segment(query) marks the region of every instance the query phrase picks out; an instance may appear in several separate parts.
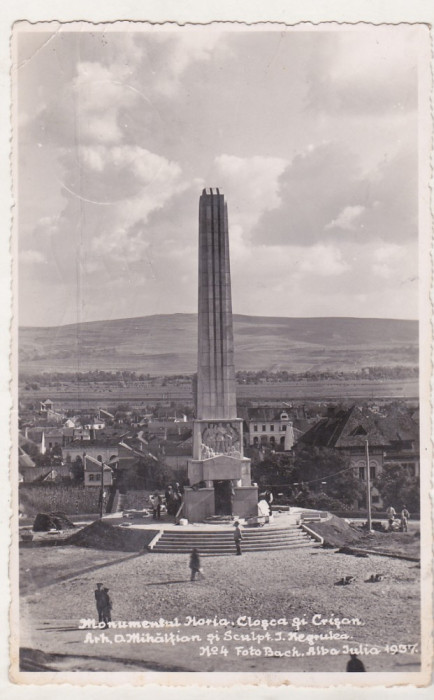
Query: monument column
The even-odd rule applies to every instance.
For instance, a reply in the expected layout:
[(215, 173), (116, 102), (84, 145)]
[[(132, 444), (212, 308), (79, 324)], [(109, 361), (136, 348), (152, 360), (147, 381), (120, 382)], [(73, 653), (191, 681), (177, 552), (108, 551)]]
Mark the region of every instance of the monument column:
[(199, 271), (198, 338), (197, 411), (193, 429), (193, 459), (188, 461), (188, 476), (191, 488), (185, 488), (184, 509), (187, 519), (195, 521), (203, 520), (217, 511), (235, 514), (240, 517), (257, 514), (257, 488), (251, 486), (250, 460), (243, 456), (242, 420), (237, 418), (236, 401), (233, 333), (227, 209), (223, 196), (218, 189), (204, 189), (199, 201)]
[(227, 206), (219, 189), (203, 190), (199, 205), (199, 294), (198, 317), (198, 370), (197, 393), (197, 419), (215, 418), (230, 419), (236, 418), (235, 376), (229, 251)]

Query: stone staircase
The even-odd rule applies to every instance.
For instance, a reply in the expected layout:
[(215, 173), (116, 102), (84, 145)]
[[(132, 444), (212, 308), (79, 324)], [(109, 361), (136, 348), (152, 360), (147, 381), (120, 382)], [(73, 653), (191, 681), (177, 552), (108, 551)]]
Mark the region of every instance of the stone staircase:
[[(157, 553), (190, 553), (193, 547), (197, 547), (201, 556), (235, 555), (235, 546), (233, 536), (233, 529), (192, 531), (180, 529), (175, 530), (169, 529), (164, 531), (154, 545), (150, 544), (150, 551)], [(242, 552), (251, 552), (266, 551), (318, 546), (317, 542), (312, 538), (296, 523), (285, 528), (256, 528), (251, 530), (243, 529)]]
[(124, 508), (125, 495), (118, 490), (113, 490), (109, 498), (107, 505), (106, 512), (109, 513), (115, 513), (122, 512)]

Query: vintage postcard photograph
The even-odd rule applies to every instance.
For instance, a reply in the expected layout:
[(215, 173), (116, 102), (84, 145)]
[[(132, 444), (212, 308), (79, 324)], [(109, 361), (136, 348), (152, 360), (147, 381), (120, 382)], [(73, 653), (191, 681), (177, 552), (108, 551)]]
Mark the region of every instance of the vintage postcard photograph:
[(15, 683), (198, 684), (257, 683), (307, 685), (425, 685), (431, 674), (430, 364), (430, 114), (429, 26), (421, 24), (230, 24), (191, 25), (132, 23), (97, 24), (16, 22), (12, 38), (14, 225), (12, 244), (14, 274), (12, 466), (13, 503), (11, 677)]

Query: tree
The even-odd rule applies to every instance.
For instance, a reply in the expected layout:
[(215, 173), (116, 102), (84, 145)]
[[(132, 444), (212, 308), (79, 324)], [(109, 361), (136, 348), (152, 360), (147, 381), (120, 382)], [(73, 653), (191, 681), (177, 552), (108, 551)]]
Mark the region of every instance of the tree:
[(344, 506), (350, 506), (362, 497), (363, 486), (358, 478), (354, 475), (354, 471), (350, 466), (350, 458), (333, 448), (315, 447), (304, 445), (296, 449), (294, 462), (295, 466), (295, 481), (306, 483), (310, 491), (324, 491), (329, 497), (340, 500)]
[(296, 480), (294, 477), (294, 470), (293, 457), (285, 453), (274, 453), (268, 450), (262, 460), (252, 459), (252, 480), (258, 483), (261, 487), (272, 486), (288, 486)]
[(84, 480), (84, 466), (82, 458), (78, 454), (71, 466), (72, 479), (77, 483), (82, 483)]
[(410, 475), (406, 469), (400, 465), (385, 464), (381, 473), (375, 482), (375, 486), (377, 487), (386, 507), (393, 505), (397, 510), (401, 509), (404, 504), (411, 512), (416, 513), (420, 511), (420, 485), (419, 478), (414, 476)]

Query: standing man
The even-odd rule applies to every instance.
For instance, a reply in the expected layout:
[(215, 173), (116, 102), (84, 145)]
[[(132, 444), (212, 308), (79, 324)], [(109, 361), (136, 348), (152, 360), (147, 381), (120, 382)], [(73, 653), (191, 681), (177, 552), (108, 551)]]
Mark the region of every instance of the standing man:
[(104, 621), (103, 619), (104, 599), (103, 583), (96, 583), (97, 587), (94, 592), (96, 604), (98, 615), (98, 620), (100, 623)]
[(161, 516), (161, 497), (159, 493), (156, 493), (154, 499), (155, 499), (156, 507), (156, 519), (160, 520)]
[(108, 623), (111, 622), (111, 617), (112, 603), (111, 599), (109, 595), (109, 589), (105, 586), (102, 591), (102, 601), (103, 605), (102, 612), (102, 620), (105, 624), (106, 627), (108, 627)]
[(389, 528), (389, 532), (393, 530), (393, 523), (395, 518), (396, 512), (393, 506), (389, 506), (386, 512), (388, 519)]
[(404, 532), (408, 532), (408, 520), (410, 516), (409, 512), (406, 507), (404, 504), (401, 513), (401, 530)]
[(274, 498), (273, 499), (273, 494), (271, 490), (267, 489), (265, 493), (265, 499), (268, 505), (269, 509), (269, 515), (272, 515), (272, 505)]
[(242, 531), (241, 533), (240, 525), (238, 521), (237, 520), (234, 524), (235, 528), (234, 533), (234, 540), (236, 548), (236, 555), (240, 555), (242, 554), (241, 547), (241, 541), (243, 538)]

